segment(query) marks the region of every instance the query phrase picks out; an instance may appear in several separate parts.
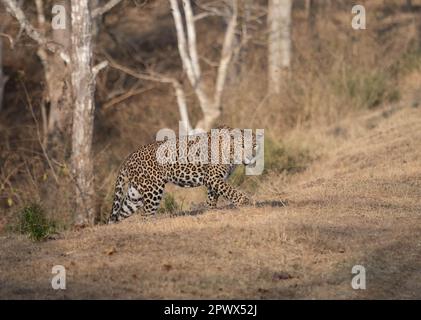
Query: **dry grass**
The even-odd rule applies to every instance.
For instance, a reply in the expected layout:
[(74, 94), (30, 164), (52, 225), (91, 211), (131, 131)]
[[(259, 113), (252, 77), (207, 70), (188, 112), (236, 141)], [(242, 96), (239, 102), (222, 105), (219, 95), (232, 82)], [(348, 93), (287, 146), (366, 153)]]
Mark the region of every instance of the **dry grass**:
[[(117, 225), (95, 227), (78, 231), (63, 232), (57, 239), (41, 243), (34, 243), (22, 236), (11, 235), (0, 237), (0, 298), (282, 298), (421, 298), (421, 226), (421, 138), (420, 109), (407, 107), (390, 112), (365, 113), (353, 120), (360, 129), (347, 140), (337, 138), (337, 147), (332, 148), (322, 161), (317, 161), (307, 170), (296, 177), (295, 182), (285, 185), (284, 177), (273, 174), (263, 182), (255, 197), (259, 199), (288, 199), (289, 204), (286, 208), (261, 207), (245, 207), (235, 210), (216, 210), (193, 216), (170, 217), (165, 215), (150, 219), (134, 216)], [(51, 267), (58, 264), (64, 265), (67, 270), (67, 288), (64, 292), (51, 290)], [(356, 291), (351, 288), (351, 267), (357, 264), (365, 265), (367, 272), (367, 290)]]
[[(314, 27), (310, 31), (303, 10), (303, 1), (296, 1), (293, 20), (293, 59), (290, 77), (284, 82), (278, 99), (267, 98), (266, 50), (265, 43), (267, 34), (264, 15), (249, 28), (251, 39), (244, 54), (244, 60), (238, 77), (231, 76), (223, 98), (223, 116), (218, 121), (235, 127), (264, 128), (267, 137), (271, 139), (273, 148), (267, 155), (267, 169), (282, 172), (284, 179), (289, 180), (288, 174), (305, 169), (310, 162), (320, 158), (339, 143), (353, 136), (353, 131), (346, 131), (340, 126), (356, 113), (394, 102), (419, 89), (416, 85), (420, 80), (421, 61), (418, 13), (405, 11), (398, 0), (384, 1), (362, 1), (367, 9), (369, 28), (363, 32), (357, 32), (350, 27), (350, 10), (348, 1), (335, 1), (333, 6), (319, 9)], [(69, 149), (56, 159), (51, 155), (51, 167), (47, 162), (39, 144), (34, 121), (22, 92), (23, 83), (27, 87), (38, 123), (42, 127), (41, 107), (43, 83), (43, 71), (32, 42), (23, 36), (12, 51), (8, 45), (4, 46), (4, 69), (11, 78), (7, 84), (4, 107), (0, 115), (0, 232), (13, 223), (20, 209), (34, 202), (40, 202), (49, 216), (64, 226), (70, 226), (74, 218), (74, 182), (69, 172)], [(139, 81), (108, 67), (98, 75), (96, 97), (97, 107), (93, 142), (98, 219), (102, 220), (108, 215), (111, 205), (114, 180), (121, 161), (140, 145), (154, 141), (156, 131), (165, 127), (177, 129), (179, 116), (172, 88), (161, 84)], [(101, 52), (105, 51), (119, 62), (139, 71), (146, 66), (177, 78), (184, 83), (193, 123), (199, 119), (201, 114), (198, 102), (184, 77), (178, 56), (172, 18), (167, 1), (151, 1), (140, 7), (129, 1), (106, 16), (96, 46), (98, 59), (102, 59)], [(199, 38), (199, 54), (211, 61), (218, 61), (224, 28), (220, 17), (199, 20), (197, 25)], [(186, 198), (181, 192), (174, 190), (179, 204), (188, 209), (203, 201), (204, 193), (198, 190), (194, 196)], [(16, 21), (8, 15), (0, 12), (8, 26), (6, 32), (17, 36), (19, 31)], [(201, 60), (205, 83), (215, 78), (216, 68)], [(345, 135), (343, 140), (334, 138), (327, 144), (325, 136), (319, 137), (318, 129), (331, 126), (332, 135)], [(110, 101), (131, 90), (143, 92), (106, 109)], [(240, 185), (248, 191), (254, 191), (262, 179), (252, 179), (253, 185)], [(35, 21), (33, 4), (28, 4), (26, 10), (30, 18)], [(358, 130), (355, 125), (348, 130)], [(416, 7), (421, 1), (413, 1)]]

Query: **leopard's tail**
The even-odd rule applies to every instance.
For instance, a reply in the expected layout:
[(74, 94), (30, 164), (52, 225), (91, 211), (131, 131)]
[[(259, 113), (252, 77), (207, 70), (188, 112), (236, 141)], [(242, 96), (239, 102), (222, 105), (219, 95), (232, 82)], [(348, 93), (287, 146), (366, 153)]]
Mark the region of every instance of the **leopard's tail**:
[(122, 168), (121, 168), (117, 177), (115, 186), (114, 197), (111, 214), (108, 220), (109, 225), (111, 223), (117, 222), (119, 217), (120, 211), (122, 207), (127, 187), (128, 178), (126, 170)]

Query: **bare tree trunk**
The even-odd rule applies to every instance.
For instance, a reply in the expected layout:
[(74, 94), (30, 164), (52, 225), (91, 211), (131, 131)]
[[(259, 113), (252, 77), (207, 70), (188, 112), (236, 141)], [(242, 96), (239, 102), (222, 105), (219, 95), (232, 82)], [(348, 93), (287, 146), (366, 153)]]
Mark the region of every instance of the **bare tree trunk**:
[[(235, 33), (237, 25), (238, 10), (237, 5), (237, 1), (232, 1), (232, 8), (233, 12), (229, 20), (225, 34), (218, 71), (215, 85), (214, 102), (214, 108), (220, 112), (221, 110), (222, 94), (224, 89), (229, 66), (233, 56), (234, 48)], [(213, 123), (209, 123), (209, 126), (206, 127), (206, 130), (210, 129), (210, 125)], [(216, 119), (215, 117), (212, 121)]]
[(306, 17), (309, 18), (311, 10), (312, 2), (312, 0), (305, 0), (305, 9)]
[[(241, 32), (236, 33), (234, 38), (233, 45), (234, 54), (233, 55), (232, 60), (227, 77), (227, 85), (237, 84), (241, 78), (242, 74), (246, 69), (247, 48), (247, 43), (249, 39), (248, 33), (248, 29), (250, 17), (251, 5), (251, 0), (241, 0), (242, 5), (241, 28)], [(229, 19), (226, 24), (229, 25)]]
[[(4, 90), (8, 78), (7, 76), (3, 74), (3, 61), (2, 56), (3, 50), (2, 52), (3, 46), (2, 48), (3, 41), (3, 37), (0, 37), (0, 110), (1, 112), (3, 102)], [(0, 34), (3, 30), (3, 26), (0, 26)]]
[(307, 24), (310, 29), (309, 31), (313, 33), (314, 33), (314, 30), (313, 29), (315, 25), (316, 13), (316, 5), (317, 5), (314, 0), (306, 0), (306, 10)]
[(274, 94), (280, 94), (280, 87), (283, 71), (284, 70), (290, 68), (291, 54), (291, 34), (290, 30), (291, 26), (291, 18), (292, 0), (269, 0), (268, 15), (268, 33), (269, 31), (268, 40), (268, 79), (269, 93)]
[(91, 148), (92, 144), (94, 113), (94, 100), (95, 76), (92, 70), (92, 20), (88, 0), (71, 0), (71, 7), (72, 31), (71, 40), (72, 44), (71, 57), (72, 61), (71, 74), (74, 104), (72, 139), (72, 170), (75, 178), (76, 188), (76, 217), (75, 221), (76, 225), (88, 225), (93, 223), (95, 218), (93, 173), (92, 152)]
[[(49, 53), (44, 47), (39, 46), (37, 53), (43, 65), (45, 74), (46, 84), (46, 97), (50, 105), (50, 110), (48, 118), (44, 140), (48, 150), (56, 155), (56, 147), (64, 145), (65, 150), (70, 141), (71, 130), (72, 108), (69, 67), (58, 55)], [(65, 0), (61, 0), (54, 4), (65, 6), (66, 10), (66, 29), (53, 29), (52, 32), (53, 41), (60, 46), (67, 52), (70, 46), (70, 31), (71, 27), (69, 14), (70, 9), (69, 2)], [(43, 10), (43, 0), (36, 0), (37, 11), (38, 15), (38, 27), (46, 33), (46, 25), (51, 25), (45, 23), (45, 18)]]
[(316, 13), (317, 4), (315, 0), (306, 0), (305, 3), (305, 12), (309, 28), (314, 26)]
[[(93, 168), (91, 153), (93, 131), (95, 78), (98, 72), (108, 65), (107, 61), (102, 62), (92, 68), (92, 19), (88, 0), (71, 0), (71, 21), (72, 31), (70, 37), (71, 47), (70, 54), (68, 48), (70, 44), (68, 38), (69, 26), (63, 31), (66, 33), (53, 32), (55, 42), (50, 40), (41, 32), (34, 28), (26, 17), (19, 4), (14, 0), (0, 0), (6, 8), (18, 21), (22, 30), (42, 48), (38, 53), (44, 64), (51, 68), (46, 50), (56, 54), (69, 66), (71, 94), (73, 108), (72, 143), (72, 173), (75, 180), (76, 192), (76, 210), (75, 225), (82, 225), (93, 224), (95, 216), (94, 201)], [(102, 7), (96, 9), (95, 17), (98, 17), (117, 5), (121, 0), (110, 0)], [(39, 25), (44, 27), (43, 0), (36, 0)], [(66, 84), (64, 87), (60, 86), (58, 90), (51, 88), (51, 93), (67, 92)], [(55, 68), (63, 72), (62, 65), (56, 64)], [(54, 78), (46, 80), (52, 82)], [(66, 5), (65, 0), (61, 3)]]

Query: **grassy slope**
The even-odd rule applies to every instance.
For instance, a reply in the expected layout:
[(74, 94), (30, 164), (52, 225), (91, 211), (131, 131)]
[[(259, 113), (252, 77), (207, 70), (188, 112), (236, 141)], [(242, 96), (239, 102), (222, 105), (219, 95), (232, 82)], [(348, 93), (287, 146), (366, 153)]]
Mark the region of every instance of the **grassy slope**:
[[(331, 152), (326, 161), (316, 163), (292, 184), (284, 187), (289, 204), (286, 208), (255, 208), (247, 207), (236, 210), (217, 210), (194, 216), (160, 217), (146, 221), (137, 215), (117, 225), (97, 227), (63, 234), (60, 239), (43, 243), (33, 243), (21, 236), (5, 236), (0, 239), (0, 298), (7, 298), (300, 298), (421, 298), (421, 120), (421, 109), (407, 108), (391, 114), (384, 113), (371, 114), (364, 120), (372, 128), (356, 138), (350, 139)], [(53, 291), (50, 286), (52, 265), (61, 264), (67, 267), (67, 291)], [(351, 267), (357, 264), (365, 265), (367, 272), (367, 291), (351, 290)], [(274, 198), (277, 193), (266, 185), (260, 195), (263, 199)], [(276, 191), (281, 186), (281, 178), (273, 177), (270, 182)]]

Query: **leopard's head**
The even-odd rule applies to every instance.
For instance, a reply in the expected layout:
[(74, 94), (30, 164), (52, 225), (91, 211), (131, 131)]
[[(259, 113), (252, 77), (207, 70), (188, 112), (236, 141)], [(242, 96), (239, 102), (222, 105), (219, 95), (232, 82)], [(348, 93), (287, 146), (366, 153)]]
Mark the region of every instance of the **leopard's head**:
[[(229, 155), (230, 163), (234, 164), (238, 164), (242, 163), (245, 165), (250, 165), (255, 164), (258, 153), (258, 141), (256, 134), (253, 130), (249, 129), (245, 129), (233, 128), (226, 125), (221, 125), (214, 129), (219, 129), (223, 138), (224, 134), (229, 134), (230, 147), (229, 151), (226, 147), (224, 151), (229, 152)], [(220, 143), (221, 151), (226, 145)]]

